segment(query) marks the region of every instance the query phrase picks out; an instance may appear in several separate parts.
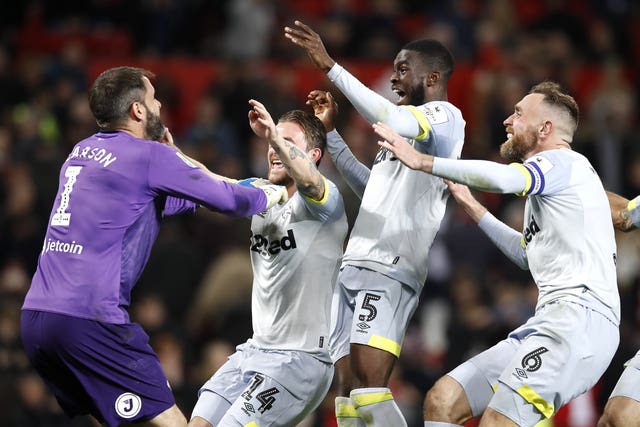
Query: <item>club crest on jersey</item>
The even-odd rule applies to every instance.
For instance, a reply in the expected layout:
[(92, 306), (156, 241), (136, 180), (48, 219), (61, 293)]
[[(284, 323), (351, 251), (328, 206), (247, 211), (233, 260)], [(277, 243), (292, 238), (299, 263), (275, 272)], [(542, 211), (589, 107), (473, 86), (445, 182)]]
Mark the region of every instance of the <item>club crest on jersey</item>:
[(267, 257), (278, 254), (282, 250), (291, 250), (297, 248), (295, 237), (292, 229), (287, 230), (287, 235), (280, 238), (270, 239), (267, 237), (260, 234), (253, 234), (251, 237), (251, 251), (259, 253), (264, 256)]

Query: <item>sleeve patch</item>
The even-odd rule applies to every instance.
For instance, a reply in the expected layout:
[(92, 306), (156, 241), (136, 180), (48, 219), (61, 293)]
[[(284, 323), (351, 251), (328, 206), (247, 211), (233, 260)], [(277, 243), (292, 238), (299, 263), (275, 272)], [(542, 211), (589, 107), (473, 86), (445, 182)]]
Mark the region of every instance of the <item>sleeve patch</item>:
[(424, 106), (423, 109), (425, 115), (429, 121), (432, 125), (446, 123), (449, 119), (446, 111), (441, 105), (437, 105), (433, 106)]
[(541, 156), (538, 155), (531, 158), (526, 162), (528, 163), (532, 163), (538, 166), (538, 167), (543, 174), (547, 174), (554, 166), (553, 164), (548, 158)]
[(194, 164), (186, 157), (181, 153), (177, 151), (176, 150), (176, 155), (186, 164), (190, 167), (192, 168), (196, 168), (198, 167)]

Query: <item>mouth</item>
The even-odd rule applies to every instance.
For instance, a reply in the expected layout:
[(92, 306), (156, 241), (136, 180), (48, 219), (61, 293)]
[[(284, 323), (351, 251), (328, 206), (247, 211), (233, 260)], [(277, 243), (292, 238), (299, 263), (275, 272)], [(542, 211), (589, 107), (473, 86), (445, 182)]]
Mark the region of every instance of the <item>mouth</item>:
[(396, 105), (406, 105), (408, 102), (407, 97), (405, 92), (400, 89), (396, 87), (392, 87), (392, 92), (398, 96), (398, 98), (396, 101)]
[(271, 169), (274, 170), (284, 169), (284, 165), (280, 159), (274, 158), (272, 160), (271, 158), (270, 165)]
[(509, 128), (507, 128), (508, 129), (505, 129), (506, 133), (506, 137), (508, 141), (509, 140), (513, 137), (513, 129)]

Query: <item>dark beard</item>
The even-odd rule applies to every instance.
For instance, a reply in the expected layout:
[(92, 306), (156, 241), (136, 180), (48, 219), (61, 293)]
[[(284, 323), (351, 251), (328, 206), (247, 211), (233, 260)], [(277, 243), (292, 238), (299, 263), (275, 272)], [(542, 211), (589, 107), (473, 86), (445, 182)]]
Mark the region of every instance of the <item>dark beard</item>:
[(407, 97), (410, 103), (409, 105), (418, 106), (422, 105), (426, 102), (425, 97), (425, 91), (424, 82), (421, 81), (420, 83), (410, 89)]
[(532, 152), (535, 147), (537, 139), (535, 129), (528, 129), (522, 133), (514, 135), (500, 146), (500, 155), (509, 162), (522, 162), (526, 160), (525, 156)]
[(159, 141), (163, 136), (165, 132), (165, 126), (162, 121), (159, 115), (153, 114), (147, 107), (147, 122), (145, 128), (145, 139), (156, 141)]

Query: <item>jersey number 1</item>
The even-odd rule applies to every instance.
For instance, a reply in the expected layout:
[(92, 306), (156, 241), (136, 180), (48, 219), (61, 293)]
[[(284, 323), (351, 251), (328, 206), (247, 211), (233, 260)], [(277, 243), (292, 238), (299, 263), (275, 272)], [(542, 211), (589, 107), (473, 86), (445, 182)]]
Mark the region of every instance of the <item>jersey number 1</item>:
[(51, 222), (51, 226), (69, 226), (71, 217), (71, 213), (67, 212), (67, 210), (69, 203), (70, 194), (77, 179), (77, 177), (82, 169), (82, 166), (68, 166), (65, 171), (65, 176), (67, 180), (64, 186), (64, 190), (61, 195), (60, 205), (52, 217)]

